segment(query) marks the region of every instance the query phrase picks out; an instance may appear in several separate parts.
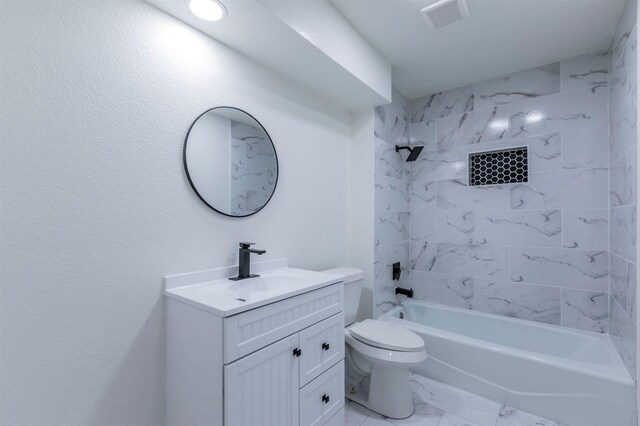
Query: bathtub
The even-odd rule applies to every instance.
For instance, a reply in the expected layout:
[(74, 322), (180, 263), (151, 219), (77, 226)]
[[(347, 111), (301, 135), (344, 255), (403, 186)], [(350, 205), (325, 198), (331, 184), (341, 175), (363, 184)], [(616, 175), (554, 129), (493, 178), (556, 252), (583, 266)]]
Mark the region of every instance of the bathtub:
[(379, 319), (400, 324), (421, 336), (425, 341), (428, 358), (415, 372), (445, 383), (570, 426), (624, 426), (634, 424), (635, 385), (608, 336), (501, 316), (461, 309), (420, 301), (409, 301), (385, 313)]

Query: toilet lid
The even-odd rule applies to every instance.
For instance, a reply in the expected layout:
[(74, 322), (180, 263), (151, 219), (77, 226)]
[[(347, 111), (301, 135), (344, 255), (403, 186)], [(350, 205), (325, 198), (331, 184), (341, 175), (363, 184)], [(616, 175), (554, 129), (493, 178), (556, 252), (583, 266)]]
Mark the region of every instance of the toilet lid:
[(356, 324), (350, 328), (351, 335), (356, 339), (362, 342), (375, 347), (397, 351), (408, 352), (415, 352), (424, 349), (424, 342), (421, 337), (409, 330), (389, 322), (368, 319)]

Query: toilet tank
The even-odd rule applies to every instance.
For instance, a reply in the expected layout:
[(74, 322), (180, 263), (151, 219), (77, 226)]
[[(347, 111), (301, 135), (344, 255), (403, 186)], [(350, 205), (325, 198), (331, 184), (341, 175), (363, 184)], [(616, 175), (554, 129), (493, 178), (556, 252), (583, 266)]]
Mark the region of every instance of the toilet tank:
[(322, 271), (343, 277), (342, 280), (344, 284), (344, 295), (345, 305), (344, 309), (345, 317), (345, 326), (349, 325), (355, 322), (357, 316), (361, 292), (363, 284), (363, 280), (364, 274), (362, 270), (356, 268), (346, 267), (341, 267)]

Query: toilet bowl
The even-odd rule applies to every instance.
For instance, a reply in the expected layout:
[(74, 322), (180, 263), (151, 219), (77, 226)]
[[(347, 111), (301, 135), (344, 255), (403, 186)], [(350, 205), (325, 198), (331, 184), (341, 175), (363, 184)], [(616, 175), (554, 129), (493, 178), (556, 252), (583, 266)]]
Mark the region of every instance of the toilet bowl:
[(415, 410), (409, 384), (409, 369), (423, 362), (427, 357), (424, 342), (420, 336), (398, 325), (387, 322), (369, 319), (355, 323), (363, 281), (363, 271), (353, 268), (337, 268), (325, 271), (343, 277), (345, 296), (345, 329), (346, 369), (345, 394), (347, 398), (385, 417), (400, 419), (410, 417)]
[(346, 397), (386, 417), (397, 419), (407, 418), (413, 414), (414, 410), (413, 400), (409, 384), (409, 369), (423, 362), (427, 357), (423, 340), (416, 334), (399, 326), (390, 323), (368, 319), (360, 323), (356, 323), (345, 330), (346, 352), (348, 376)]

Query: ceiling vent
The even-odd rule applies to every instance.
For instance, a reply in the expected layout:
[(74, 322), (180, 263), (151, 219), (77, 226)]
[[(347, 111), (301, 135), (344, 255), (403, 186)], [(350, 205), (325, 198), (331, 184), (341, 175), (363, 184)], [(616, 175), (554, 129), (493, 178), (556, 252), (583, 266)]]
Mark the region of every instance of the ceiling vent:
[(429, 29), (436, 30), (446, 27), (469, 16), (468, 9), (465, 0), (438, 0), (420, 10), (422, 16)]

